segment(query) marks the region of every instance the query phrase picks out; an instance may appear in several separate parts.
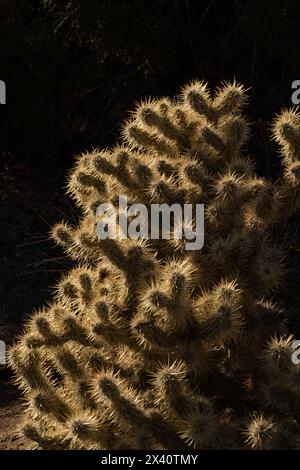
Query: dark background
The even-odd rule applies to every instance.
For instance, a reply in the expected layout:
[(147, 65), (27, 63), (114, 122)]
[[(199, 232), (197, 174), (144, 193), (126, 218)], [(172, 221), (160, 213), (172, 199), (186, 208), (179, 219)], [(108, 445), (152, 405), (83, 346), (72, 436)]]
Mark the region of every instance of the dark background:
[(52, 287), (71, 262), (48, 240), (49, 227), (62, 218), (76, 219), (76, 211), (63, 191), (68, 168), (73, 165), (75, 155), (93, 147), (113, 146), (119, 134), (121, 124), (136, 101), (147, 96), (175, 95), (184, 83), (194, 78), (205, 79), (214, 87), (224, 80), (236, 79), (250, 88), (251, 102), (248, 111), (255, 136), (250, 140), (250, 153), (255, 156), (259, 173), (275, 178), (280, 170), (274, 145), (270, 143), (269, 121), (280, 108), (291, 106), (291, 82), (300, 78), (300, 0), (194, 0), (68, 0), (0, 0), (0, 79), (7, 83), (7, 104), (0, 107), (0, 322), (12, 333), (19, 328), (27, 313), (51, 298)]

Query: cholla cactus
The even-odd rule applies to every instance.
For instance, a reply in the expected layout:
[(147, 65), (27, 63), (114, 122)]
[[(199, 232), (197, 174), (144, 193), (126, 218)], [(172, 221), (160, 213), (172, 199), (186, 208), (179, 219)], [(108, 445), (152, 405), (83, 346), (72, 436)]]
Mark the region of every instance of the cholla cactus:
[[(224, 84), (212, 98), (206, 84), (196, 81), (185, 87), (178, 98), (150, 100), (139, 105), (123, 129), (123, 144), (111, 150), (95, 151), (80, 156), (70, 175), (68, 189), (83, 213), (77, 228), (62, 222), (53, 228), (53, 237), (78, 264), (58, 284), (54, 304), (33, 314), (21, 339), (10, 351), (10, 360), (28, 404), (22, 432), (40, 448), (112, 449), (139, 448), (169, 449), (296, 448), (299, 441), (297, 427), (300, 415), (300, 368), (291, 362), (293, 336), (288, 323), (289, 315), (280, 299), (288, 271), (286, 253), (279, 235), (281, 226), (300, 206), (300, 116), (293, 111), (284, 111), (276, 119), (273, 126), (274, 137), (282, 149), (283, 178), (274, 183), (257, 176), (254, 171), (254, 163), (244, 150), (249, 132), (249, 125), (241, 112), (247, 100), (244, 88), (236, 83)], [(126, 196), (130, 204), (201, 203), (205, 204), (205, 242), (202, 250), (186, 251), (183, 240), (165, 240), (97, 239), (95, 227), (97, 221), (96, 210), (100, 203), (110, 202), (116, 206), (119, 194)]]

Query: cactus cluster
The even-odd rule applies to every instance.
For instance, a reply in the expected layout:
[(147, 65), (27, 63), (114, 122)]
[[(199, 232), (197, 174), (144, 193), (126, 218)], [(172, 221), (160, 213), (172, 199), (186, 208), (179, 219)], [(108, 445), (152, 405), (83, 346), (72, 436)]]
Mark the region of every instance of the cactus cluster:
[[(53, 304), (32, 314), (22, 336), (10, 351), (10, 361), (27, 404), (22, 431), (39, 449), (252, 449), (299, 448), (300, 392), (300, 367), (291, 362), (293, 339), (288, 312), (280, 298), (288, 273), (287, 253), (280, 228), (300, 206), (300, 116), (293, 110), (284, 110), (273, 120), (273, 135), (280, 148), (283, 175), (274, 183), (256, 174), (253, 161), (245, 149), (249, 133), (249, 123), (242, 113), (247, 100), (246, 90), (238, 83), (225, 83), (212, 94), (204, 82), (195, 81), (185, 86), (178, 97), (148, 100), (138, 105), (123, 128), (122, 143), (109, 150), (94, 150), (79, 157), (68, 179), (68, 190), (83, 214), (77, 226), (62, 222), (53, 227), (52, 236), (75, 261), (76, 266), (59, 282)], [(183, 240), (169, 240), (98, 239), (96, 234), (97, 206), (108, 201), (117, 206), (118, 195), (125, 195), (130, 203), (205, 204), (205, 241), (202, 250), (186, 251)]]

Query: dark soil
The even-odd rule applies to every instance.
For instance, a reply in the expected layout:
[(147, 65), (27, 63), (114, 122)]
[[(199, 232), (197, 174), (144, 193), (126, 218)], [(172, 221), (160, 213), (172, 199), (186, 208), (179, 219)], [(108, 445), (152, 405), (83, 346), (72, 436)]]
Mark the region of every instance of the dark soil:
[(21, 436), (18, 432), (19, 424), (22, 418), (22, 412), (24, 404), (23, 404), (17, 388), (11, 383), (11, 378), (8, 376), (7, 371), (1, 371), (0, 374), (1, 385), (0, 392), (0, 450), (23, 450), (30, 449), (31, 443)]

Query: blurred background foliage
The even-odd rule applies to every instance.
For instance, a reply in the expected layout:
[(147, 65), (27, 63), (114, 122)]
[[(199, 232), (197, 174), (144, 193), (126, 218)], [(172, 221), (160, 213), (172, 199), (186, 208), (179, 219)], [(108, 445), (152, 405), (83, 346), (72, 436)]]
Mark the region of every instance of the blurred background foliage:
[[(58, 166), (69, 166), (72, 155), (92, 146), (108, 146), (114, 143), (120, 124), (132, 107), (134, 101), (150, 95), (173, 95), (188, 80), (199, 77), (218, 85), (220, 80), (236, 78), (251, 88), (252, 99), (250, 111), (252, 120), (269, 118), (282, 106), (291, 105), (291, 81), (300, 78), (300, 41), (299, 26), (300, 2), (296, 0), (233, 0), (229, 2), (211, 0), (0, 0), (0, 78), (7, 83), (7, 105), (0, 107), (0, 149), (13, 152), (36, 167), (55, 173)], [(265, 151), (264, 135), (261, 142), (256, 141), (257, 151)]]

